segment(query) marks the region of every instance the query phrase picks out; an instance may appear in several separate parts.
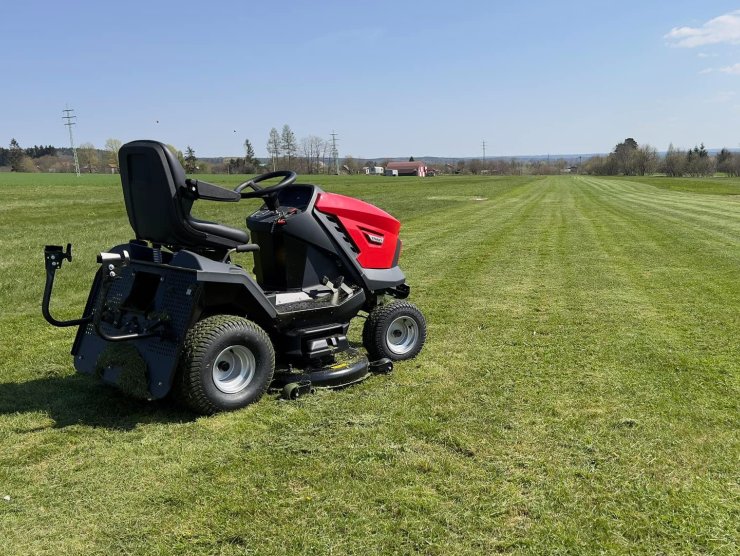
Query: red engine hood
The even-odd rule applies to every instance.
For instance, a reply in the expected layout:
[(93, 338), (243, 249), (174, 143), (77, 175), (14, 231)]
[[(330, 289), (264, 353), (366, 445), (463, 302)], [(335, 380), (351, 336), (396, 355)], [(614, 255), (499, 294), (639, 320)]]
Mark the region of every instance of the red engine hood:
[(363, 268), (380, 269), (392, 268), (399, 241), (398, 236), (400, 228), (400, 222), (391, 215), (375, 206), (360, 200), (342, 195), (322, 192), (318, 197), (315, 206), (319, 211), (336, 216), (359, 250), (357, 260)]

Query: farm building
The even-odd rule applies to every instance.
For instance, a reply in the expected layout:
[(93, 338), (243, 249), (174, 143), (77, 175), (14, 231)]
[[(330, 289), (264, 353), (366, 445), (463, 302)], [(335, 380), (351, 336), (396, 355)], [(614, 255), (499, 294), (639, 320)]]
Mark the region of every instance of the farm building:
[(389, 162), (386, 167), (386, 170), (397, 170), (399, 176), (414, 176), (425, 177), (427, 172), (427, 167), (425, 162), (421, 161), (413, 161), (409, 162)]
[(362, 168), (364, 174), (369, 175), (383, 175), (385, 169), (381, 166), (366, 166)]

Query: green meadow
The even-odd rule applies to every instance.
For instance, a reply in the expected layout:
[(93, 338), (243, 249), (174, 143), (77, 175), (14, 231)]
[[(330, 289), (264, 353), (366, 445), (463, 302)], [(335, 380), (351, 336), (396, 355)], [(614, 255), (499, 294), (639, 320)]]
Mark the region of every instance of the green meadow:
[[(39, 313), (44, 280), (43, 245), (74, 244), (74, 259), (57, 274), (52, 311), (59, 318), (77, 318), (87, 297), (97, 252), (132, 238), (117, 176), (0, 174), (0, 552), (4, 556), (78, 554), (278, 554), (738, 554), (740, 546), (740, 179), (598, 178), (589, 176), (404, 178), (311, 176), (328, 191), (361, 197), (402, 220), (402, 266), (429, 327), (428, 342), (418, 359), (397, 364), (394, 372), (339, 391), (322, 391), (291, 403), (268, 394), (257, 404), (233, 413), (198, 418), (169, 401), (141, 403), (74, 371), (69, 351), (75, 331), (48, 326)], [(202, 203), (196, 214), (239, 227), (258, 202), (232, 204)], [(237, 176), (206, 176), (231, 187), (242, 180)], [(240, 264), (250, 267), (250, 255), (241, 255)], [(359, 341), (362, 320), (351, 331)]]

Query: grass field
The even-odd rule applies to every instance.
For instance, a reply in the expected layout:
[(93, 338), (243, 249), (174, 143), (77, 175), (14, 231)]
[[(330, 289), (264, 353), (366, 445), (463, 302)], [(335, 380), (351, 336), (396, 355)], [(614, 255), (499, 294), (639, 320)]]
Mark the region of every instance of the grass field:
[(731, 195), (740, 195), (740, 180), (720, 177), (712, 178), (684, 178), (678, 179), (662, 176), (646, 176), (643, 177), (615, 178), (619, 180), (626, 180), (653, 186), (673, 191), (686, 192), (698, 192), (708, 194)]
[[(642, 180), (583, 177), (316, 178), (326, 189), (370, 200), (403, 220), (401, 264), (412, 287), (412, 297), (429, 321), (429, 341), (418, 360), (397, 364), (395, 372), (338, 392), (322, 392), (292, 403), (271, 396), (239, 412), (198, 419), (170, 404), (137, 402), (74, 372), (68, 352), (74, 332), (50, 327), (40, 317), (44, 243), (74, 243), (76, 259), (59, 273), (53, 312), (67, 319), (78, 315), (86, 297), (97, 252), (131, 237), (115, 176), (0, 175), (0, 552), (4, 554), (441, 554), (737, 554), (740, 549), (740, 420), (740, 180), (708, 180)], [(198, 214), (241, 226), (247, 207), (212, 203)]]

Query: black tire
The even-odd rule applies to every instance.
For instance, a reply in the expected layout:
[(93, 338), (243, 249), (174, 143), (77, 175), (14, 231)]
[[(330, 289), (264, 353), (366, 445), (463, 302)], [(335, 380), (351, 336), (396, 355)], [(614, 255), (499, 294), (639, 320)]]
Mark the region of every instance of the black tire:
[(176, 388), (177, 397), (195, 412), (205, 415), (242, 408), (259, 400), (268, 388), (273, 378), (275, 363), (274, 349), (268, 335), (256, 324), (244, 318), (228, 315), (216, 315), (201, 320), (188, 332), (180, 360)]
[(412, 304), (405, 301), (396, 300), (384, 305), (378, 306), (371, 311), (365, 322), (363, 330), (363, 344), (368, 352), (371, 361), (386, 358), (396, 361), (411, 359), (420, 352), (426, 340), (427, 330), (425, 318), (419, 309)]

